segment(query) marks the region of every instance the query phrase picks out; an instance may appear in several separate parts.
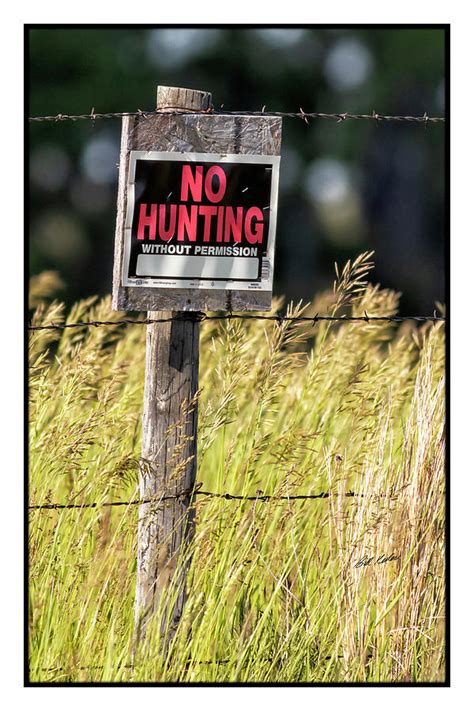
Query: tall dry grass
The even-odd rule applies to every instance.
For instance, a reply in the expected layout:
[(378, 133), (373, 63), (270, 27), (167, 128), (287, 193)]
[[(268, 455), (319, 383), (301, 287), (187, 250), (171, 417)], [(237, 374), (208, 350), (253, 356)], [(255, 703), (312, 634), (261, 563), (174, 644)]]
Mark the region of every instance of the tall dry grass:
[[(30, 675), (34, 681), (169, 681), (348, 682), (443, 681), (445, 656), (444, 503), (444, 336), (442, 324), (322, 323), (310, 327), (288, 322), (210, 322), (202, 323), (198, 478), (208, 490), (248, 495), (261, 491), (281, 497), (268, 502), (198, 498), (188, 601), (180, 627), (167, 653), (160, 651), (157, 626), (150, 626), (147, 642), (133, 655), (133, 602), (135, 585), (137, 506), (30, 511)], [(144, 367), (144, 327), (127, 326), (33, 332), (30, 339), (30, 502), (100, 502), (136, 499)], [(371, 255), (365, 254), (337, 275), (334, 292), (318, 297), (306, 312), (396, 314), (399, 295), (367, 283)], [(120, 319), (110, 309), (110, 301), (91, 298), (77, 304), (68, 315), (68, 321)], [(41, 280), (35, 281), (35, 324), (61, 320), (64, 307), (41, 297)], [(330, 491), (329, 498), (294, 501), (285, 496)], [(289, 311), (295, 315), (304, 311), (300, 303)], [(46, 292), (51, 292), (51, 276), (46, 278)]]

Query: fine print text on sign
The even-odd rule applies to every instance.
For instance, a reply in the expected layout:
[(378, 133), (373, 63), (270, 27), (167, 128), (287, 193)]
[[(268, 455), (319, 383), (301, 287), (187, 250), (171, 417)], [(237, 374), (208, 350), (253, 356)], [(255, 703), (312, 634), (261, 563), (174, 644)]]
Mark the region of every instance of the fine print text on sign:
[(264, 155), (226, 155), (203, 153), (180, 153), (153, 151), (131, 151), (127, 187), (127, 198), (122, 285), (126, 287), (141, 286), (169, 289), (178, 288), (234, 290), (271, 292), (272, 288), (278, 189), (279, 157)]

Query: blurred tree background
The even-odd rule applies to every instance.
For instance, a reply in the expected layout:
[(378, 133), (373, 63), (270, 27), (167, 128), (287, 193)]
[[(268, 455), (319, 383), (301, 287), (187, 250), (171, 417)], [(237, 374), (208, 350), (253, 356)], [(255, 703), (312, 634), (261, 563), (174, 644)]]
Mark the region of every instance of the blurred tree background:
[[(441, 28), (239, 28), (162, 28), (78, 29), (73, 27), (29, 30), (29, 115), (45, 115), (154, 109), (157, 84), (196, 88), (212, 92), (215, 109), (248, 110), (312, 111), (424, 115), (444, 115), (445, 31)], [(444, 301), (445, 205), (444, 125), (388, 124), (310, 120), (309, 125), (297, 118), (284, 119), (276, 252), (275, 294), (284, 294), (287, 299), (311, 299), (316, 292), (332, 286), (334, 262), (352, 258), (364, 249), (375, 249), (376, 269), (373, 279), (403, 292), (401, 312), (431, 312), (435, 301)], [(61, 297), (69, 304), (80, 297), (111, 292), (120, 133), (120, 120), (105, 120), (30, 124), (30, 274), (49, 269), (58, 270), (66, 284)]]

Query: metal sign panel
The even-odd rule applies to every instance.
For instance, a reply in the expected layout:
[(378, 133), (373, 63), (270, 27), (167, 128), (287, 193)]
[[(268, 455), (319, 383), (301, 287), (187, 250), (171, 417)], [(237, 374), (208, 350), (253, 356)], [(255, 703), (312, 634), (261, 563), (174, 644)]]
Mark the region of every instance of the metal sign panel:
[(153, 151), (131, 151), (128, 174), (122, 287), (150, 287), (158, 289), (205, 289), (272, 292), (279, 168), (280, 156), (230, 154), (184, 153)]

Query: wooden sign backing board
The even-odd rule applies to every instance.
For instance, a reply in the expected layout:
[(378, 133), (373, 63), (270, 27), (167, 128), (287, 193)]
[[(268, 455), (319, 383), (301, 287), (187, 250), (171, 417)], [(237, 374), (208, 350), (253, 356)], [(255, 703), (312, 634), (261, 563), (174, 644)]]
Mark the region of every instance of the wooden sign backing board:
[[(134, 311), (221, 311), (269, 310), (271, 306), (271, 291), (259, 291), (212, 288), (159, 288), (152, 286), (124, 286), (124, 267), (126, 256), (127, 198), (131, 156), (144, 155), (136, 152), (151, 152), (190, 154), (211, 154), (225, 157), (230, 155), (279, 157), (281, 145), (281, 118), (273, 117), (197, 114), (172, 115), (164, 113), (149, 117), (124, 117), (122, 130), (113, 287), (113, 306), (115, 310)], [(270, 222), (274, 225), (276, 218), (274, 213)], [(271, 204), (270, 208), (276, 212), (276, 204)]]

